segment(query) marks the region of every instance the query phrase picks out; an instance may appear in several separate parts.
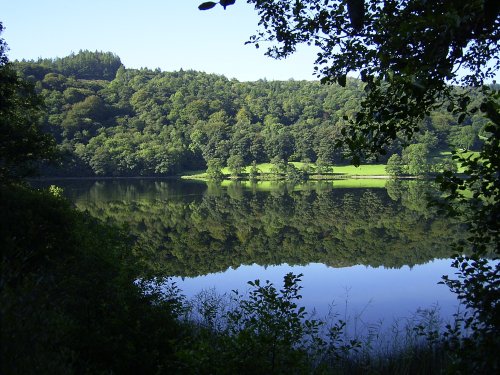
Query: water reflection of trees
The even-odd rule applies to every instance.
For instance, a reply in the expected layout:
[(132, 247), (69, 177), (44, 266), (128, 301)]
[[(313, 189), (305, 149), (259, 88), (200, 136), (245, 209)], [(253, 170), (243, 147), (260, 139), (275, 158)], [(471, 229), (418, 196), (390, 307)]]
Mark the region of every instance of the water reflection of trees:
[[(394, 181), (387, 184), (387, 189), (332, 189), (330, 185), (311, 184), (296, 192), (286, 185), (279, 186), (268, 192), (243, 188), (237, 184), (224, 188), (214, 185), (207, 189), (199, 187), (176, 188), (171, 184), (154, 182), (137, 186), (100, 183), (85, 194), (75, 198), (80, 209), (88, 210), (93, 216), (126, 224), (137, 241), (136, 250), (147, 269), (172, 275), (190, 276), (222, 271), (230, 267), (254, 263), (265, 265), (286, 263), (296, 265), (317, 262), (336, 267), (360, 264), (375, 266), (398, 267), (423, 263), (431, 260), (450, 256), (449, 244), (462, 232), (450, 220), (438, 216), (435, 211), (427, 206), (426, 198), (433, 190), (423, 181)], [(190, 194), (180, 194), (186, 190)]]

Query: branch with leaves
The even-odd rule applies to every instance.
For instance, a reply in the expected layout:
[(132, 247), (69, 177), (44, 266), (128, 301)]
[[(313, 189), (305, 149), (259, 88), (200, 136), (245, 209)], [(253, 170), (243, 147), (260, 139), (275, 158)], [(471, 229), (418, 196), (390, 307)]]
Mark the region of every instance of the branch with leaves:
[(235, 0), (220, 0), (218, 3), (209, 1), (210, 2), (205, 2), (199, 5), (198, 9), (201, 10), (208, 10), (214, 8), (217, 4), (221, 5), (225, 10), (227, 6), (229, 6), (235, 4)]

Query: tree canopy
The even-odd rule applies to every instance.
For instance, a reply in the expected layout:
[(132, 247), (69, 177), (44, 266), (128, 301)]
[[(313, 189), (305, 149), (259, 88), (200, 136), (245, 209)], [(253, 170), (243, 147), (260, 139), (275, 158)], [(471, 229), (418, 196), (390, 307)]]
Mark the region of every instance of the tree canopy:
[[(222, 167), (241, 159), (244, 165), (281, 160), (286, 161), (305, 161), (329, 165), (346, 163), (347, 146), (336, 149), (335, 144), (343, 139), (350, 117), (361, 110), (359, 103), (365, 95), (362, 81), (348, 78), (345, 88), (305, 81), (273, 81), (239, 82), (223, 76), (192, 71), (164, 72), (156, 70), (119, 68), (111, 81), (99, 79), (82, 79), (64, 73), (56, 64), (49, 66), (42, 61), (26, 61), (13, 63), (24, 78), (33, 82), (38, 93), (44, 98), (46, 109), (42, 117), (42, 128), (55, 136), (61, 150), (66, 156), (63, 167), (49, 173), (72, 175), (172, 175), (188, 170), (204, 168), (216, 158)], [(458, 147), (465, 141), (471, 150), (481, 147), (485, 121), (475, 113), (465, 117), (463, 124), (458, 124), (457, 116), (450, 114), (444, 109), (437, 109), (420, 121), (421, 132), (412, 142), (426, 144), (431, 158), (438, 155), (452, 144)], [(393, 153), (402, 154), (405, 148), (405, 136), (399, 136), (385, 155), (378, 159), (383, 162)], [(77, 55), (58, 59), (73, 67), (72, 59), (81, 59)], [(43, 67), (44, 75), (36, 77), (31, 73)], [(474, 101), (481, 101), (481, 92), (474, 92)], [(361, 160), (368, 164), (376, 159), (367, 157)], [(97, 62), (90, 65), (98, 65), (99, 55), (93, 55)]]
[(21, 71), (24, 76), (42, 80), (47, 73), (57, 73), (69, 77), (73, 77), (78, 79), (97, 80), (113, 80), (117, 71), (122, 65), (120, 58), (111, 52), (102, 52), (96, 51), (80, 50), (77, 54), (73, 53), (66, 57), (53, 59), (47, 58), (44, 59), (40, 58), (35, 61), (28, 61), (24, 60), (17, 63), (17, 69)]
[[(352, 88), (363, 101), (359, 109), (327, 100), (331, 92), (312, 83), (298, 96), (280, 94), (280, 87), (301, 91), (301, 85), (266, 82), (245, 86), (221, 77), (185, 72), (165, 74), (148, 70), (127, 71), (114, 54), (85, 51), (62, 59), (17, 63), (17, 68), (36, 88), (22, 80), (5, 57), (6, 43), (0, 39), (0, 188), (2, 255), (1, 317), (2, 329), (1, 367), (6, 372), (116, 373), (205, 372), (217, 372), (218, 367), (206, 367), (215, 357), (223, 370), (234, 373), (269, 361), (268, 348), (289, 345), (289, 358), (309, 358), (313, 350), (299, 348), (301, 323), (305, 314), (296, 305), (299, 277), (287, 275), (282, 297), (271, 284), (259, 287), (240, 305), (247, 314), (233, 313), (238, 341), (214, 331), (192, 330), (175, 318), (180, 308), (177, 294), (161, 297), (152, 282), (147, 289), (131, 266), (137, 259), (126, 234), (71, 209), (55, 187), (48, 193), (2, 183), (25, 176), (37, 162), (49, 158), (54, 150), (52, 139), (41, 132), (41, 127), (56, 136), (61, 150), (66, 150), (75, 164), (81, 163), (102, 175), (119, 171), (170, 173), (181, 166), (186, 155), (193, 155), (207, 164), (228, 163), (236, 174), (245, 158), (267, 157), (275, 160), (317, 157), (325, 162), (336, 157), (325, 142), (315, 142), (324, 136), (340, 145), (346, 144), (355, 162), (361, 161), (365, 151), (381, 153), (391, 140), (407, 142), (420, 126), (431, 124), (438, 104), (446, 103), (460, 124), (480, 109), (490, 121), (483, 128), (484, 145), (478, 157), (464, 159), (469, 180), (461, 180), (452, 174), (442, 175), (454, 198), (464, 198), (459, 189), (472, 192), (472, 236), (470, 240), (478, 254), (483, 254), (492, 242), (498, 244), (498, 180), (499, 98), (495, 88), (485, 87), (477, 102), (468, 87), (452, 88), (446, 83), (455, 81), (479, 87), (498, 64), (498, 4), (493, 1), (475, 1), (464, 4), (458, 1), (347, 1), (347, 13), (343, 2), (311, 0), (306, 2), (248, 0), (261, 12), (264, 30), (251, 40), (278, 42), (268, 52), (278, 58), (293, 52), (298, 42), (313, 43), (321, 48), (317, 70), (324, 78)], [(459, 259), (463, 280), (449, 282), (475, 315), (465, 323), (476, 331), (462, 342), (464, 347), (492, 360), (491, 364), (463, 361), (470, 373), (494, 373), (498, 368), (498, 262), (492, 267), (483, 259)], [(221, 240), (235, 241), (234, 234), (225, 235), (229, 226), (221, 227), (218, 199), (205, 200), (207, 212), (197, 212), (205, 227)], [(437, 145), (444, 127), (436, 126), (434, 135), (422, 131), (401, 159), (422, 161), (429, 145)], [(253, 332), (266, 331), (265, 318), (277, 312), (282, 317), (271, 334), (287, 337), (249, 355), (244, 349), (260, 349), (270, 336), (265, 335), (252, 339)], [(364, 198), (375, 214), (386, 208), (372, 195)], [(458, 143), (470, 148), (470, 128), (458, 131)], [(233, 221), (235, 233), (243, 237), (250, 226), (243, 220)], [(268, 202), (268, 212), (283, 211), (282, 196)], [(306, 230), (313, 224), (302, 223), (307, 229), (294, 240), (305, 238), (316, 244), (318, 237)], [(296, 371), (298, 361), (287, 361), (278, 372)], [(314, 203), (305, 196), (297, 211), (314, 209)], [(358, 71), (365, 86), (346, 78), (349, 71)], [(455, 67), (458, 63), (471, 71), (460, 79)], [(252, 303), (266, 294), (279, 303)], [(346, 217), (354, 210), (348, 199), (342, 206)], [(42, 104), (37, 93), (44, 97), (47, 108), (39, 123)], [(272, 365), (253, 372), (274, 372), (274, 351)], [(281, 230), (285, 226), (266, 225), (266, 230)], [(219, 0), (223, 7), (234, 4), (235, 0)], [(333, 345), (325, 343), (317, 353), (322, 354)], [(447, 123), (446, 116), (439, 114), (437, 124)], [(189, 79), (194, 76), (212, 84), (208, 85)], [(331, 333), (340, 334), (343, 326), (336, 325)], [(212, 351), (219, 337), (224, 344)], [(331, 220), (331, 210), (326, 210), (325, 221)], [(327, 356), (329, 364), (340, 357)], [(230, 202), (239, 209), (242, 201)], [(215, 90), (216, 99), (207, 100)], [(350, 121), (355, 128), (343, 126)]]

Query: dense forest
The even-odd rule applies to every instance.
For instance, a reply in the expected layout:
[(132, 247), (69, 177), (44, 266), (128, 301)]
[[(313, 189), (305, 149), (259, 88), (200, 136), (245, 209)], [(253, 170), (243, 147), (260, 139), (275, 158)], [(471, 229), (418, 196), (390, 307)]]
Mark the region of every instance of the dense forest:
[[(308, 81), (273, 81), (241, 82), (218, 75), (192, 71), (165, 72), (147, 69), (127, 69), (122, 65), (119, 57), (111, 53), (81, 51), (66, 57), (33, 61), (17, 61), (14, 65), (22, 77), (32, 82), (45, 101), (46, 111), (42, 119), (42, 128), (54, 136), (64, 156), (62, 163), (58, 168), (45, 168), (43, 173), (55, 175), (144, 176), (161, 176), (178, 174), (187, 170), (203, 169), (208, 165), (249, 165), (253, 162), (306, 161), (330, 165), (344, 163), (343, 151), (335, 148), (336, 142), (341, 139), (348, 120), (359, 110), (360, 99), (364, 96), (364, 83), (355, 79), (348, 79), (345, 88)], [(401, 135), (380, 161), (384, 162), (395, 153), (392, 164), (399, 164), (398, 156), (413, 155), (417, 158), (428, 158), (450, 148), (475, 149), (484, 137), (485, 119), (479, 115), (468, 116), (460, 125), (452, 113), (443, 108), (433, 112), (420, 124), (420, 132), (410, 142)]]

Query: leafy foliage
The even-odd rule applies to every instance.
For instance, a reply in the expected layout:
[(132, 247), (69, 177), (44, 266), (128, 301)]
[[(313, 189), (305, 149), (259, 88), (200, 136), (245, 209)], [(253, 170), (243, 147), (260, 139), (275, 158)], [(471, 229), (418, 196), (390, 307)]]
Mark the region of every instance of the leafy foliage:
[[(458, 344), (462, 346), (460, 352), (462, 356), (457, 358), (457, 368), (462, 368), (466, 371), (484, 373), (497, 370), (500, 366), (496, 352), (500, 344), (497, 332), (500, 325), (500, 296), (499, 281), (500, 265), (498, 258), (500, 251), (499, 243), (500, 235), (498, 224), (500, 217), (500, 184), (499, 180), (500, 160), (498, 152), (499, 148), (500, 130), (499, 101), (500, 95), (497, 90), (481, 107), (491, 121), (486, 128), (491, 133), (480, 152), (477, 156), (456, 154), (454, 158), (459, 160), (465, 168), (468, 179), (460, 179), (447, 171), (440, 178), (441, 185), (450, 193), (446, 198), (449, 202), (459, 202), (461, 205), (444, 205), (450, 215), (462, 215), (469, 223), (471, 234), (466, 243), (457, 243), (456, 252), (463, 253), (464, 249), (473, 249), (471, 256), (458, 256), (454, 262), (458, 278), (452, 279), (444, 276), (444, 281), (458, 296), (470, 310), (464, 325), (473, 332), (470, 338)], [(492, 262), (484, 258), (489, 252), (493, 252)]]
[[(180, 324), (175, 320), (180, 304), (178, 292), (173, 286), (167, 300), (150, 283), (147, 288), (137, 280), (141, 275), (134, 265), (132, 242), (123, 230), (99, 222), (87, 214), (77, 212), (62, 196), (61, 190), (53, 186), (47, 191), (35, 191), (24, 186), (20, 180), (39, 162), (53, 155), (55, 146), (50, 137), (41, 132), (38, 121), (42, 103), (29, 84), (20, 79), (5, 55), (6, 46), (2, 38), (0, 42), (0, 129), (0, 229), (1, 248), (0, 281), (0, 307), (1, 325), (0, 372), (8, 374), (71, 373), (139, 373), (152, 374), (172, 368), (174, 348), (173, 342), (181, 337)], [(60, 76), (50, 76), (48, 81), (56, 87), (60, 82)]]
[(39, 59), (36, 61), (22, 61), (17, 63), (17, 69), (26, 77), (32, 80), (42, 80), (49, 73), (54, 80), (61, 76), (54, 75), (59, 74), (66, 77), (73, 77), (77, 79), (92, 80), (113, 80), (117, 71), (122, 65), (119, 57), (109, 52), (105, 53), (96, 51), (81, 50), (76, 54), (73, 53), (66, 57), (53, 59)]
[[(7, 48), (4, 40), (0, 38), (0, 164), (0, 181), (5, 182), (22, 178), (34, 174), (38, 161), (55, 159), (55, 144), (51, 137), (42, 132), (39, 125), (42, 107), (42, 99), (34, 93), (33, 86), (19, 78), (17, 73), (4, 54)], [(0, 22), (0, 34), (4, 28)]]
[[(201, 10), (206, 10), (211, 9), (217, 5), (217, 3), (209, 1), (211, 2), (205, 2), (199, 5), (198, 9)], [(225, 10), (227, 6), (229, 6), (235, 4), (235, 0), (221, 0), (218, 2)]]
[[(200, 329), (195, 339), (195, 346), (199, 355), (195, 356), (187, 354), (182, 357), (191, 373), (198, 372), (201, 368), (208, 373), (215, 372), (225, 374), (239, 373), (248, 374), (285, 374), (291, 372), (295, 374), (327, 373), (334, 368), (338, 359), (345, 358), (359, 347), (360, 343), (355, 340), (347, 340), (342, 336), (344, 325), (342, 321), (335, 322), (331, 327), (326, 327), (326, 321), (310, 318), (304, 307), (299, 307), (301, 276), (290, 273), (284, 276), (282, 289), (269, 282), (262, 283), (258, 280), (248, 282), (251, 288), (248, 294), (244, 295), (235, 290), (231, 297), (232, 305), (225, 309), (220, 306), (221, 298), (203, 295), (201, 302), (202, 320), (199, 324)], [(219, 315), (218, 323), (214, 325), (215, 315)], [(206, 321), (211, 330), (207, 331)]]
[(181, 327), (175, 320), (180, 299), (177, 290), (163, 300), (158, 289), (145, 288), (149, 284), (135, 282), (140, 275), (132, 256), (133, 246), (125, 232), (116, 227), (106, 225), (87, 215), (74, 210), (66, 200), (49, 192), (35, 191), (19, 186), (0, 186), (0, 193), (2, 253), (0, 308), (2, 317), (1, 340), (10, 344), (1, 346), (1, 372), (10, 374), (136, 372), (153, 374), (162, 369), (172, 368), (175, 339), (180, 339)]
[[(491, 0), (461, 1), (380, 0), (350, 1), (309, 0), (300, 2), (276, 0), (268, 1), (248, 0), (259, 13), (261, 30), (248, 41), (258, 46), (263, 42), (272, 42), (266, 54), (276, 58), (285, 57), (295, 51), (298, 43), (314, 44), (319, 50), (315, 68), (323, 83), (334, 82), (345, 87), (347, 73), (357, 72), (364, 83), (366, 95), (362, 101), (360, 111), (353, 116), (345, 118), (351, 126), (341, 130), (345, 138), (335, 142), (339, 148), (347, 144), (353, 164), (358, 164), (368, 154), (387, 154), (386, 148), (397, 138), (407, 142), (420, 130), (420, 122), (437, 108), (446, 107), (448, 112), (458, 115), (458, 123), (481, 110), (491, 122), (486, 140), (478, 158), (460, 158), (465, 167), (466, 179), (456, 175), (448, 167), (441, 177), (442, 187), (449, 192), (449, 202), (461, 202), (470, 208), (471, 227), (473, 234), (458, 250), (465, 248), (474, 252), (472, 259), (458, 257), (455, 264), (461, 277), (459, 281), (445, 280), (473, 311), (473, 316), (465, 326), (473, 328), (474, 344), (462, 352), (466, 369), (483, 373), (498, 371), (498, 362), (489, 351), (498, 349), (498, 337), (492, 332), (498, 329), (498, 269), (493, 270), (482, 257), (491, 245), (497, 258), (499, 249), (497, 231), (499, 211), (498, 170), (499, 105), (498, 88), (485, 86), (486, 82), (494, 78), (500, 67), (500, 3)], [(405, 162), (409, 173), (421, 173), (419, 166), (423, 164), (423, 146), (410, 145)], [(467, 149), (473, 142), (468, 136), (474, 132), (473, 126), (454, 133), (452, 142)], [(477, 296), (487, 295), (493, 306), (480, 304)], [(472, 91), (479, 88), (483, 94), (481, 100), (475, 100)], [(394, 156), (389, 169), (397, 169), (398, 160)], [(463, 191), (472, 191), (472, 199), (464, 198)], [(455, 209), (449, 204), (446, 211), (453, 214)], [(461, 85), (459, 89), (453, 88), (449, 83)], [(407, 164), (416, 161), (413, 167)]]
[[(285, 373), (291, 370), (304, 373), (311, 361), (307, 361), (311, 343), (327, 346), (319, 336), (322, 322), (308, 318), (304, 307), (299, 307), (296, 302), (301, 298), (300, 291), (300, 276), (290, 273), (284, 276), (283, 288), (279, 290), (268, 281), (261, 286), (260, 280), (251, 281), (247, 283), (253, 288), (245, 299), (235, 291), (235, 297), (239, 308), (229, 312), (228, 321), (228, 329), (233, 346), (240, 355), (232, 359), (250, 373)], [(259, 357), (259, 361), (252, 360)]]
[[(361, 345), (358, 341), (345, 339), (343, 321), (334, 320), (326, 322), (314, 319), (297, 303), (300, 299), (300, 275), (287, 274), (280, 289), (269, 283), (251, 282), (252, 289), (248, 295), (234, 293), (233, 304), (220, 316), (217, 299), (201, 300), (202, 321), (183, 320), (186, 305), (175, 285), (168, 287), (163, 278), (147, 279), (136, 257), (147, 247), (143, 241), (134, 247), (129, 228), (121, 229), (113, 224), (105, 224), (86, 213), (77, 212), (61, 196), (61, 189), (52, 187), (47, 191), (37, 191), (17, 186), (2, 187), (0, 191), (0, 208), (4, 214), (0, 219), (0, 236), (2, 240), (2, 288), (0, 292), (1, 340), (10, 344), (1, 346), (1, 372), (30, 374), (49, 373), (133, 373), (156, 374), (183, 373), (331, 373), (332, 369), (345, 366), (344, 373), (350, 373), (350, 355)], [(190, 213), (176, 212), (174, 206), (157, 201), (175, 221), (185, 216), (195, 216), (203, 207)], [(189, 232), (184, 225), (167, 232), (182, 236)], [(367, 197), (374, 214), (381, 207)], [(272, 204), (275, 210), (282, 209), (279, 201)], [(144, 211), (153, 223), (159, 219)], [(241, 208), (236, 197), (232, 201), (236, 208)], [(263, 219), (271, 223), (277, 217), (271, 212), (272, 218)], [(211, 202), (223, 210), (223, 202)], [(299, 205), (305, 205), (309, 199), (305, 198)], [(215, 217), (225, 212), (213, 211)], [(228, 222), (239, 215), (234, 212)], [(205, 220), (212, 227), (212, 220)], [(139, 234), (132, 229), (132, 236)]]
[[(303, 319), (307, 314), (294, 303), (299, 297), (299, 276), (287, 275), (283, 289), (278, 293), (272, 285), (253, 284), (256, 288), (248, 300), (241, 300), (242, 315), (232, 315), (232, 321), (243, 328), (221, 338), (223, 343), (243, 342), (255, 349), (253, 358), (226, 349), (227, 360), (221, 367), (204, 366), (189, 368), (194, 359), (205, 365), (206, 352), (216, 354), (208, 344), (219, 340), (217, 332), (208, 331), (209, 340), (198, 340), (198, 346), (192, 344), (199, 337), (194, 326), (175, 320), (183, 308), (175, 285), (167, 295), (164, 288), (160, 290), (158, 280), (146, 280), (137, 270), (137, 252), (126, 232), (98, 221), (85, 213), (78, 213), (62, 198), (60, 189), (52, 188), (47, 192), (33, 191), (22, 186), (0, 184), (0, 197), (2, 251), (0, 303), (2, 342), (10, 343), (1, 347), (1, 373), (137, 373), (152, 374), (227, 369), (228, 362), (237, 373), (251, 368), (247, 364), (275, 372), (296, 371), (318, 364), (307, 357), (312, 353), (301, 347), (300, 334), (310, 334), (322, 350), (350, 350), (355, 344), (339, 341), (342, 323), (332, 331), (333, 345), (316, 338), (318, 322)], [(113, 76), (117, 61), (112, 55), (110, 60), (111, 69), (93, 73), (72, 64), (68, 59), (69, 71), (47, 72), (36, 66), (24, 66), (25, 72), (34, 68), (27, 78), (35, 81), (50, 107), (43, 125), (55, 135), (72, 156), (77, 155), (99, 173), (108, 174), (117, 169), (137, 171), (148, 168), (156, 173), (171, 173), (185, 149), (180, 141), (192, 135), (180, 128), (170, 128), (163, 133), (162, 119), (166, 113), (154, 102), (146, 91), (140, 91), (151, 78), (150, 71), (130, 77), (122, 67), (116, 70), (117, 86), (124, 83), (124, 90), (116, 90), (112, 83), (99, 81)], [(10, 69), (1, 72), (8, 78), (2, 92), (2, 116), (14, 130), (7, 138), (8, 142), (20, 134), (26, 136), (28, 146), (2, 154), (3, 177), (21, 176), (15, 169), (44, 158), (44, 152), (52, 151), (46, 137), (39, 136), (35, 121), (25, 121), (37, 107), (31, 93)], [(220, 104), (209, 103), (210, 115), (206, 123), (207, 133), (214, 136), (204, 153), (227, 156), (223, 129), (227, 126), (225, 111)], [(159, 131), (163, 138), (151, 149), (138, 147), (140, 159), (131, 150), (140, 143), (116, 142), (121, 137), (137, 133), (111, 129), (112, 119), (123, 129), (135, 129), (147, 138), (156, 133), (145, 131), (146, 124)], [(173, 116), (179, 119), (186, 100), (176, 91), (172, 103)], [(3, 40), (0, 44), (2, 70), (7, 64)], [(182, 124), (197, 118), (187, 112)], [(142, 109), (138, 118), (133, 118), (136, 110)], [(220, 1), (224, 7), (235, 2)], [(144, 168), (140, 163), (155, 161)], [(91, 54), (91, 61), (100, 56)], [(35, 126), (27, 132), (25, 126)]]

